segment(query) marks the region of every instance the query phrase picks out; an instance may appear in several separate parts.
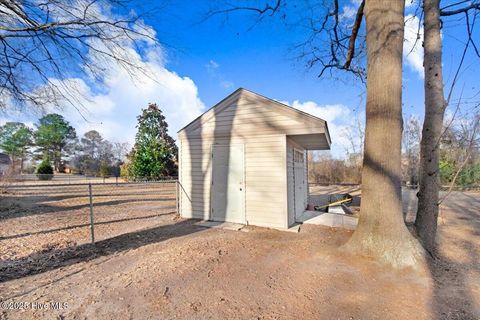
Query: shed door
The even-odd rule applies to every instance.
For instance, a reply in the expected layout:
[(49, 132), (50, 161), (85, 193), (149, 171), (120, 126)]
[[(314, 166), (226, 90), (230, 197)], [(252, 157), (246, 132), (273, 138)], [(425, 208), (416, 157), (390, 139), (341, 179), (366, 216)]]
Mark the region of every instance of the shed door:
[(225, 221), (245, 224), (244, 199), (244, 145), (236, 145), (222, 146), (214, 145), (212, 148), (212, 205), (211, 220), (218, 221)]
[(299, 217), (305, 210), (306, 206), (306, 184), (305, 163), (304, 152), (296, 149), (294, 149), (294, 182), (294, 197), (295, 217)]

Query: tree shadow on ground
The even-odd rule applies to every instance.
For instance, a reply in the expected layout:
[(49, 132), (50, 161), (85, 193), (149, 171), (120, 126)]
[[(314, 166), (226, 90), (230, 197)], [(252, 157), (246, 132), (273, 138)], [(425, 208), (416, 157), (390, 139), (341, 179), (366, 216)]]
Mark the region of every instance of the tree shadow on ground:
[[(51, 200), (47, 197), (43, 196), (39, 197), (31, 197), (19, 198), (9, 206), (7, 206), (0, 211), (0, 220), (6, 220), (15, 218), (31, 216), (59, 212), (76, 211), (74, 210), (90, 209), (90, 204), (88, 199), (78, 200), (72, 200), (77, 203), (67, 202), (61, 205), (49, 205), (44, 203), (56, 200)], [(94, 209), (100, 207), (105, 207), (121, 205), (127, 205), (132, 203), (153, 202), (157, 202), (161, 203), (166, 202), (171, 202), (175, 201), (175, 197), (171, 195), (169, 197), (161, 198), (157, 197), (130, 199), (100, 201), (104, 199), (94, 199), (93, 202)], [(123, 196), (112, 196), (112, 198), (119, 198)], [(61, 201), (65, 198), (56, 201)]]
[(58, 249), (47, 249), (41, 252), (34, 253), (23, 258), (1, 261), (0, 268), (0, 283), (42, 273), (62, 267), (69, 266), (81, 262), (89, 261), (102, 256), (106, 256), (129, 250), (138, 248), (149, 244), (161, 242), (170, 239), (183, 236), (205, 230), (205, 228), (195, 225), (196, 219), (191, 219), (179, 221), (175, 223), (125, 234), (119, 236), (96, 242), (95, 244), (86, 244)]
[(478, 208), (480, 208), (480, 199), (470, 197), (462, 192), (451, 195), (449, 200), (443, 205), (439, 224), (438, 241), (439, 247), (433, 257), (429, 257), (428, 264), (433, 281), (432, 310), (437, 319), (479, 319), (480, 313), (480, 307), (473, 294), (474, 286), (479, 284), (472, 283), (472, 279), (477, 279), (480, 274), (480, 259), (478, 233), (480, 229), (480, 222), (478, 218)]
[[(24, 234), (17, 234), (6, 236), (0, 236), (0, 241), (2, 240), (19, 238), (29, 236), (41, 234), (46, 234), (56, 232), (73, 229), (78, 228), (86, 227), (90, 227), (90, 223), (85, 223), (83, 224), (79, 224), (71, 225), (59, 228), (50, 229), (32, 232), (22, 233)], [(172, 211), (159, 214), (153, 214), (145, 216), (137, 217), (133, 217), (118, 219), (103, 221), (95, 222), (95, 225), (103, 225), (122, 222), (130, 221), (134, 221), (148, 219), (157, 217), (170, 215), (175, 213), (175, 211)]]

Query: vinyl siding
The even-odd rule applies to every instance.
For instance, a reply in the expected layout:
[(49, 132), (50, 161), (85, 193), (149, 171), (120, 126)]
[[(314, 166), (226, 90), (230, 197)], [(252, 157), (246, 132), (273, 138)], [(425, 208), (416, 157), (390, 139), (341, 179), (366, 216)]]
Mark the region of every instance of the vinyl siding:
[(196, 137), (203, 138), (224, 136), (239, 137), (244, 137), (264, 135), (273, 135), (280, 134), (285, 135), (292, 134), (301, 135), (299, 134), (325, 133), (325, 123), (320, 121), (315, 121), (293, 109), (288, 107), (275, 107), (270, 104), (260, 102), (252, 97), (249, 93), (245, 93), (226, 99), (222, 105), (219, 105), (207, 112), (191, 126), (179, 132), (180, 139)]
[(289, 224), (287, 194), (287, 157), (287, 134), (315, 134), (326, 132), (325, 122), (318, 119), (314, 120), (309, 116), (288, 107), (277, 106), (274, 102), (261, 98), (255, 99), (252, 93), (240, 90), (225, 99), (179, 132), (180, 196), (180, 210), (182, 217), (191, 218), (209, 219), (211, 210), (211, 182), (212, 173), (211, 162), (212, 158), (211, 151), (212, 145), (244, 144), (245, 156), (245, 210), (247, 223), (252, 225), (281, 228), (287, 228)]
[(273, 136), (263, 136), (246, 138), (242, 137), (221, 138), (181, 139), (180, 158), (180, 180), (181, 186), (180, 209), (182, 217), (191, 218), (209, 219), (211, 209), (210, 205), (212, 168), (211, 167), (211, 149), (213, 144), (225, 145), (229, 144), (245, 144), (245, 207), (247, 223), (252, 225), (282, 228), (286, 228), (286, 199), (285, 195), (286, 183), (286, 170), (285, 157), (286, 139), (284, 135), (277, 135)]

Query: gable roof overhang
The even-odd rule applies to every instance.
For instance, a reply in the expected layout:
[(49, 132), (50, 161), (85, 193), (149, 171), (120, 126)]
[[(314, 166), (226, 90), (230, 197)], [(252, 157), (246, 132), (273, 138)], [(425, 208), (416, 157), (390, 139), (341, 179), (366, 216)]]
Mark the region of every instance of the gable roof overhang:
[(327, 138), (329, 134), (321, 133), (309, 133), (311, 134), (288, 135), (286, 136), (307, 150), (330, 150), (330, 143)]
[[(330, 149), (331, 141), (327, 123), (326, 121), (310, 114), (269, 98), (243, 88), (239, 88), (211, 108), (178, 131), (179, 136), (184, 135), (190, 135), (187, 133), (192, 132), (213, 118), (225, 108), (240, 100), (240, 98), (277, 108), (289, 114), (293, 118), (305, 122), (305, 130), (302, 129), (290, 130), (284, 132), (287, 136), (308, 150), (326, 150)], [(311, 128), (318, 128), (313, 130)]]

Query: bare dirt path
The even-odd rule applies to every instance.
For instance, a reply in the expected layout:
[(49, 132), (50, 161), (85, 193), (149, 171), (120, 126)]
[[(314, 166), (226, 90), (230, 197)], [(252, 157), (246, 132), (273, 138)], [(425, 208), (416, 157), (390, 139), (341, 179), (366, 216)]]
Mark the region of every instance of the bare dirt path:
[[(349, 239), (351, 232), (306, 224), (299, 234), (249, 227), (244, 232), (201, 228), (186, 220), (176, 220), (172, 214), (159, 217), (156, 226), (100, 241), (95, 248), (88, 244), (82, 244), (73, 248), (59, 248), (43, 253), (34, 259), (42, 262), (43, 269), (32, 268), (29, 276), (19, 273), (0, 283), (0, 300), (8, 302), (67, 303), (63, 310), (32, 310), (31, 306), (23, 310), (3, 310), (0, 319), (341, 319), (478, 319), (480, 315), (479, 225), (480, 196), (472, 193), (456, 193), (442, 206), (439, 238), (440, 248), (438, 259), (430, 259), (430, 269), (423, 273), (406, 270), (395, 272), (370, 260), (343, 254), (338, 248)], [(23, 266), (27, 267), (36, 262), (25, 260)]]

